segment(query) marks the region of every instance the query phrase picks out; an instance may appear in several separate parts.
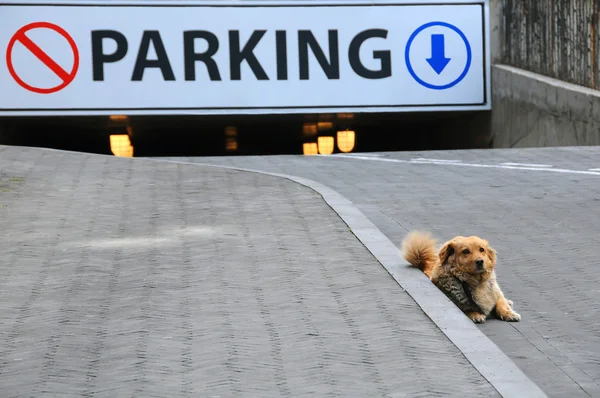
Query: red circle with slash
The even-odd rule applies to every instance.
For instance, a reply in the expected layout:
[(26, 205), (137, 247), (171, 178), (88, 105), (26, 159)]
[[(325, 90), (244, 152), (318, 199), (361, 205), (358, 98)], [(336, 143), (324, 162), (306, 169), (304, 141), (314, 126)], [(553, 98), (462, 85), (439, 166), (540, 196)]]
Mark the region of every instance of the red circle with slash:
[[(35, 93), (44, 94), (48, 94), (57, 92), (63, 89), (73, 81), (77, 73), (79, 65), (79, 54), (77, 46), (72, 37), (61, 27), (51, 23), (45, 22), (35, 22), (24, 26), (15, 33), (9, 42), (6, 53), (6, 61), (9, 72), (15, 81), (22, 87)], [(62, 80), (62, 83), (56, 86), (48, 88), (35, 87), (24, 82), (15, 69), (13, 65), (12, 54), (14, 46), (18, 41), (46, 66)], [(73, 65), (70, 71), (65, 70), (42, 49), (25, 34), (33, 29), (49, 29), (57, 33), (68, 42), (73, 54)]]

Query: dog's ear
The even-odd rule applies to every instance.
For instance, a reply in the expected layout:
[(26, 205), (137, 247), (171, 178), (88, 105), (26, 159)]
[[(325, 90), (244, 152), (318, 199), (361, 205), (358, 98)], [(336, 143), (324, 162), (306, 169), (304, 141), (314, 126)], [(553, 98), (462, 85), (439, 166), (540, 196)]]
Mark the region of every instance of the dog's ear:
[(488, 247), (488, 251), (487, 249), (488, 256), (492, 264), (496, 265), (497, 254), (496, 250), (493, 248), (489, 246)]
[(454, 243), (452, 240), (447, 242), (440, 248), (439, 255), (440, 264), (445, 264), (450, 256), (454, 254), (455, 250)]

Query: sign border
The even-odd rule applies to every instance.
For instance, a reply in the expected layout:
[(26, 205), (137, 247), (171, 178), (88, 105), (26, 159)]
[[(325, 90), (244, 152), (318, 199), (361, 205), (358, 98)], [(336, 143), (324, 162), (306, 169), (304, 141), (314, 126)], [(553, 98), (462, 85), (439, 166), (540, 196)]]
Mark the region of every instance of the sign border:
[(122, 7), (139, 8), (144, 7), (177, 8), (181, 7), (196, 8), (200, 7), (237, 8), (252, 8), (263, 7), (267, 8), (314, 7), (361, 7), (416, 6), (477, 5), (481, 6), (482, 19), (483, 69), (483, 102), (458, 104), (365, 105), (288, 106), (280, 107), (273, 106), (253, 107), (155, 107), (120, 108), (0, 108), (0, 116), (37, 115), (105, 115), (119, 112), (134, 115), (163, 115), (176, 114), (195, 115), (256, 114), (297, 114), (339, 112), (368, 113), (414, 112), (491, 110), (491, 84), (490, 80), (491, 72), (489, 19), (489, 0), (454, 0), (445, 2), (441, 0), (397, 0), (372, 2), (345, 0), (321, 1), (317, 0), (281, 2), (249, 0), (243, 3), (224, 1), (187, 1), (172, 2), (124, 1), (114, 4), (103, 0), (79, 1), (52, 2), (45, 0), (16, 1), (0, 0), (0, 8), (14, 6), (89, 7)]

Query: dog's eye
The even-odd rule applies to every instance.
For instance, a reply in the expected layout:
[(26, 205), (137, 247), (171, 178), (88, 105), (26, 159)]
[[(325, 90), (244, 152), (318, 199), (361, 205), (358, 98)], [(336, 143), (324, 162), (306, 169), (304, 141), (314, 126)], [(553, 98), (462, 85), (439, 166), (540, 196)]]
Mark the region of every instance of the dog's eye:
[(484, 252), (484, 248), (480, 248), (479, 251), (483, 253)]
[(469, 249), (464, 249), (462, 253), (466, 255), (470, 254), (470, 253)]

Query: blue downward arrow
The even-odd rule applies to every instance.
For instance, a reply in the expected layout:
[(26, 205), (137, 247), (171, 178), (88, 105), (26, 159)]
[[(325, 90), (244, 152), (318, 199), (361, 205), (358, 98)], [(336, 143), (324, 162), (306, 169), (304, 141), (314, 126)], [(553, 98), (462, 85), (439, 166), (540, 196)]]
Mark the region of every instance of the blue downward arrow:
[(433, 69), (438, 75), (443, 71), (451, 59), (445, 57), (445, 39), (444, 34), (431, 34), (431, 58), (428, 58), (427, 61)]

